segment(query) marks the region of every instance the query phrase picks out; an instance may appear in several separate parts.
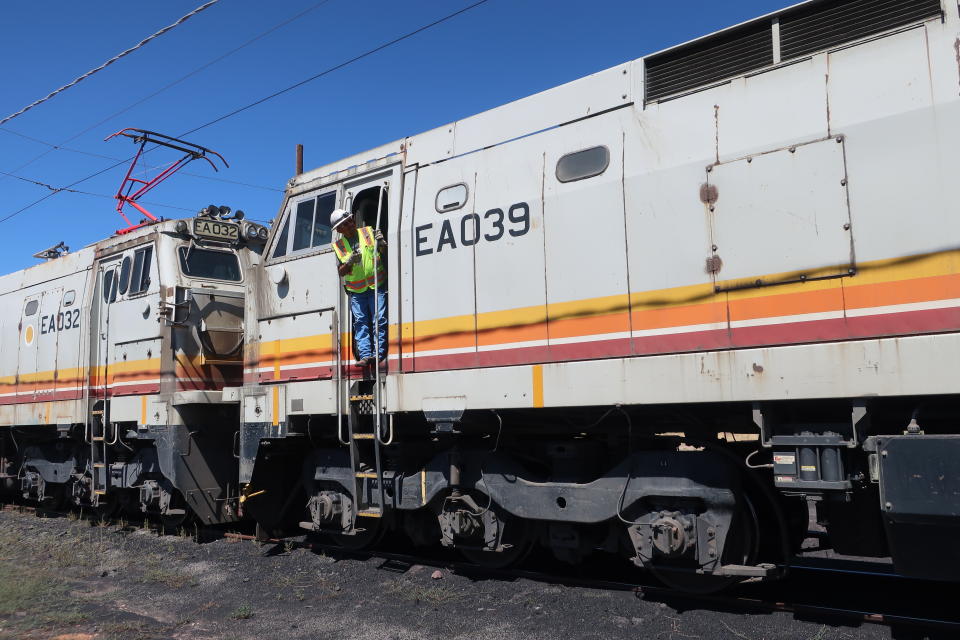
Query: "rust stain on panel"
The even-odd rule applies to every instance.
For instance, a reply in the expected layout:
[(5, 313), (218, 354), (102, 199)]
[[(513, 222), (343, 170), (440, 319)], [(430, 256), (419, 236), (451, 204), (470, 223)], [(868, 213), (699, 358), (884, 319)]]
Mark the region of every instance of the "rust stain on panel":
[(718, 186), (707, 183), (701, 185), (699, 193), (701, 202), (705, 204), (713, 204), (717, 202), (718, 198)]
[(705, 271), (708, 273), (713, 274), (717, 273), (721, 270), (722, 266), (722, 260), (719, 255), (714, 255), (706, 258)]

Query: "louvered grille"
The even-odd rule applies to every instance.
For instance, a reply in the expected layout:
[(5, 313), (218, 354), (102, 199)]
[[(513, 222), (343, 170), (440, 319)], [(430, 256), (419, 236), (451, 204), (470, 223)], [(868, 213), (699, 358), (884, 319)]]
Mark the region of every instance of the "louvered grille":
[[(780, 15), (780, 58), (786, 61), (941, 15), (940, 0), (824, 0), (787, 11)], [(774, 60), (772, 22), (763, 20), (645, 59), (646, 100), (650, 101), (695, 90), (772, 65)]]
[(764, 22), (741, 30), (722, 34), (694, 44), (690, 47), (664, 53), (646, 60), (646, 100), (655, 100), (664, 96), (683, 92), (746, 73), (773, 63), (772, 40), (769, 23)]
[(828, 3), (823, 2), (785, 14), (780, 19), (781, 59), (788, 60), (922, 20), (939, 15), (941, 10), (940, 0), (841, 0)]

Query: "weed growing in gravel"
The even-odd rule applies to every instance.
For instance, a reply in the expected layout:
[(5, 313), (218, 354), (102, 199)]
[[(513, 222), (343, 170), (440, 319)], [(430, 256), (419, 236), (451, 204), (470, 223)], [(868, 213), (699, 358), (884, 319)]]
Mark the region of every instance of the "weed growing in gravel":
[(189, 586), (196, 586), (197, 583), (193, 580), (192, 576), (176, 572), (161, 566), (162, 560), (156, 556), (147, 561), (145, 569), (142, 578), (143, 582), (152, 582), (162, 584), (172, 589), (179, 589)]
[(157, 634), (162, 631), (154, 626), (138, 620), (139, 621), (125, 621), (108, 623), (102, 624), (100, 631), (101, 631), (106, 639), (111, 640), (152, 640), (159, 637)]
[(56, 595), (58, 588), (57, 582), (44, 575), (30, 575), (23, 571), (14, 571), (12, 567), (3, 564), (0, 568), (0, 616), (8, 616), (22, 610), (28, 609), (37, 601), (51, 598)]
[(244, 604), (237, 607), (230, 615), (231, 618), (241, 620), (246, 620), (254, 617), (254, 613), (252, 609), (248, 605)]
[(436, 605), (453, 602), (462, 599), (462, 595), (440, 586), (430, 585), (422, 585), (412, 581), (401, 580), (389, 583), (385, 586), (384, 590), (389, 593), (395, 594), (403, 598), (417, 602), (423, 602)]
[(55, 628), (60, 629), (78, 624), (86, 619), (86, 615), (80, 612), (75, 604), (65, 604), (67, 589), (63, 581), (41, 567), (25, 566), (14, 566), (5, 561), (0, 563), (0, 617), (11, 617), (5, 622), (8, 630), (23, 630), (43, 628)]

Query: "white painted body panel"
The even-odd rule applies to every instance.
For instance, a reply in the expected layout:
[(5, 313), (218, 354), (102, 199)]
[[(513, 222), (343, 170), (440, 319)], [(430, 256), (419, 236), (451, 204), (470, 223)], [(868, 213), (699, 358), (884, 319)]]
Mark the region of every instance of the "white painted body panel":
[[(210, 368), (197, 359), (195, 344), (189, 346), (162, 320), (162, 310), (173, 308), (175, 288), (243, 293), (245, 284), (193, 279), (181, 273), (177, 251), (189, 243), (173, 232), (176, 221), (167, 221), (107, 239), (61, 257), (0, 278), (0, 389), (0, 426), (62, 425), (87, 423), (88, 402), (105, 393), (111, 398), (109, 420), (142, 424), (181, 424), (182, 418), (173, 401), (179, 391), (216, 386), (218, 403), (223, 380), (212, 380)], [(118, 292), (114, 302), (105, 304), (101, 285), (105, 272), (119, 268), (124, 258), (134, 259), (136, 250), (150, 247), (151, 256), (146, 285), (141, 291)], [(26, 305), (31, 298), (40, 301), (36, 313), (26, 316)], [(74, 302), (64, 304), (69, 291)]]
[[(952, 5), (937, 19), (655, 103), (643, 104), (642, 59), (299, 176), (292, 181), (288, 199), (379, 171), (398, 153), (404, 170), (403, 193), (390, 192), (390, 255), (392, 356), (387, 402), (388, 411), (421, 411), (425, 400), (463, 396), (469, 409), (796, 399), (960, 393), (953, 371), (960, 327), (959, 219), (955, 211), (952, 174), (960, 164), (960, 100), (955, 47), (960, 18)], [(529, 204), (530, 228), (525, 234), (472, 243), (471, 213), (481, 218), (480, 236), (493, 229), (485, 214), (520, 202)], [(556, 180), (558, 158), (599, 144), (610, 149), (610, 164), (601, 175), (567, 184)], [(291, 383), (318, 413), (337, 412), (337, 382), (332, 379)], [(436, 211), (437, 191), (460, 182), (470, 193), (463, 209)], [(295, 311), (295, 302), (278, 298), (248, 311), (248, 318)], [(332, 264), (313, 269), (312, 257), (283, 263), (289, 272), (333, 273)], [(262, 393), (248, 377), (263, 363), (248, 359), (247, 393)], [(714, 198), (704, 202), (703, 186), (717, 187)], [(275, 266), (256, 272), (255, 289)], [(317, 306), (343, 304), (330, 293)], [(358, 157), (380, 159), (351, 169)], [(316, 318), (315, 334), (329, 330)]]

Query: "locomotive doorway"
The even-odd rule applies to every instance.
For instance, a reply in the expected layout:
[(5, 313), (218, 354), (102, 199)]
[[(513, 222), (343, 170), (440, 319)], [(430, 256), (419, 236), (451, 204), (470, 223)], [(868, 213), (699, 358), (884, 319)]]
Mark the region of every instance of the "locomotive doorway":
[(94, 291), (91, 307), (93, 314), (91, 324), (94, 328), (91, 343), (89, 384), (90, 388), (90, 409), (101, 398), (104, 403), (103, 423), (107, 423), (108, 415), (107, 408), (109, 376), (108, 370), (110, 337), (110, 317), (111, 303), (116, 300), (118, 288), (120, 260), (119, 256), (100, 263), (97, 273), (97, 284)]
[[(344, 183), (344, 207), (354, 215), (358, 227), (369, 226), (381, 232), (387, 241), (388, 249), (384, 258), (386, 265), (386, 282), (377, 284), (381, 288), (386, 287), (387, 292), (388, 344), (388, 361), (399, 354), (389, 354), (391, 342), (396, 345), (394, 337), (390, 335), (390, 327), (397, 324), (399, 298), (396, 292), (389, 287), (391, 272), (396, 262), (396, 252), (390, 252), (391, 244), (390, 229), (398, 228), (395, 223), (400, 207), (400, 166), (396, 165), (383, 171)], [(346, 349), (341, 349), (339, 356), (342, 361), (346, 361), (351, 355), (355, 358), (357, 354), (352, 331), (352, 319), (349, 315), (349, 304), (344, 300), (341, 307), (345, 312), (338, 315), (345, 320), (346, 326), (342, 328), (341, 335), (345, 332), (350, 335), (350, 343)]]

